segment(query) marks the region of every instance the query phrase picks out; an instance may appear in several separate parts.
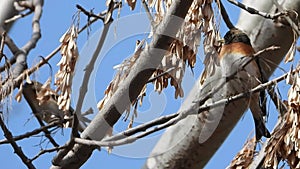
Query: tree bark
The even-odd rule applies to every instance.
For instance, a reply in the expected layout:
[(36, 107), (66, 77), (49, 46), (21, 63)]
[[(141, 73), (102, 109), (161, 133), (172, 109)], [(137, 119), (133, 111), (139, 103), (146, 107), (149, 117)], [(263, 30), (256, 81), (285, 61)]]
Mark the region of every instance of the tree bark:
[(18, 13), (15, 9), (13, 4), (14, 2), (14, 0), (0, 0), (0, 23), (6, 31), (9, 31), (13, 23), (6, 25), (4, 25), (4, 21), (7, 19), (11, 18), (12, 17)]
[[(201, 119), (213, 121), (215, 119), (207, 119), (213, 115), (209, 115), (206, 117), (201, 117), (201, 115), (191, 115), (166, 130), (151, 153), (143, 168), (146, 169), (154, 168), (159, 169), (164, 168), (173, 168), (190, 169), (203, 168), (212, 157), (237, 123), (244, 112), (240, 106), (226, 106), (221, 120), (211, 136), (206, 141), (202, 142), (199, 140), (200, 136), (204, 131), (203, 130), (204, 123)], [(274, 21), (265, 19), (259, 16), (251, 15), (246, 12), (242, 11), (238, 22), (237, 27), (245, 31), (249, 36), (252, 42), (254, 49), (257, 51), (273, 45), (279, 46), (281, 50), (277, 50), (264, 53), (261, 57), (264, 58), (271, 62), (261, 62), (262, 66), (262, 70), (266, 78), (270, 77), (289, 49), (293, 41), (293, 36), (292, 29), (287, 26), (276, 26)], [(251, 0), (245, 0), (244, 3), (257, 9), (264, 12), (274, 13), (275, 9), (273, 6), (271, 1)], [(193, 110), (194, 101), (199, 99), (200, 86), (197, 82), (192, 90), (186, 100), (183, 104), (181, 109), (189, 109)], [(300, 11), (300, 0), (286, 0), (282, 2), (285, 9), (292, 9), (299, 13)], [(241, 111), (237, 113), (233, 113), (233, 112)]]
[[(172, 4), (166, 16), (156, 29), (153, 36), (153, 40), (149, 46), (143, 50), (137, 61), (124, 82), (119, 87), (107, 104), (105, 104), (101, 111), (97, 115), (81, 135), (81, 138), (87, 138), (95, 140), (101, 140), (105, 136), (107, 132), (117, 121), (125, 110), (138, 95), (153, 73), (160, 63), (165, 53), (168, 49), (176, 34), (181, 26), (192, 2), (192, 0), (175, 0)], [(74, 148), (59, 162), (53, 161), (53, 166), (50, 168), (79, 168), (91, 155), (95, 147), (84, 145), (75, 144)]]

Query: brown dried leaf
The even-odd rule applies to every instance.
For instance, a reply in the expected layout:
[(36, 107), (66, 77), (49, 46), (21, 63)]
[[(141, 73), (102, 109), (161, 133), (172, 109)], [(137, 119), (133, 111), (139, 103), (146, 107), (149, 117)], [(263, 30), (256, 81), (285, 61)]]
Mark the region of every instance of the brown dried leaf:
[(235, 157), (231, 162), (230, 166), (227, 168), (235, 169), (239, 169), (237, 168), (244, 169), (248, 168), (253, 160), (255, 153), (256, 144), (256, 140), (257, 139), (253, 138), (249, 140), (247, 140), (247, 141), (244, 145), (242, 149)]
[(79, 56), (78, 50), (76, 42), (78, 34), (78, 29), (74, 26), (72, 25), (68, 31), (60, 38), (61, 45), (62, 45), (61, 49), (61, 53), (62, 57), (58, 64), (59, 68), (60, 68), (58, 72), (56, 73), (55, 78), (55, 84), (57, 87), (56, 92), (60, 92), (57, 103), (60, 109), (65, 110), (63, 111), (69, 110), (71, 99), (71, 90), (73, 75), (75, 68), (76, 62)]
[(299, 74), (296, 74), (291, 87), (288, 92), (288, 112), (284, 116), (281, 123), (275, 129), (270, 139), (266, 148), (266, 159), (264, 163), (265, 167), (270, 167), (277, 168), (279, 161), (286, 161), (291, 168), (297, 168), (300, 160), (299, 156), (300, 152), (300, 137), (299, 133), (300, 129), (300, 119), (299, 115), (300, 111), (300, 79)]
[(51, 86), (51, 78), (49, 78), (41, 87), (37, 94), (37, 100), (39, 101), (39, 105), (40, 105), (46, 102), (50, 99), (52, 98), (50, 97), (56, 97), (57, 95), (57, 93), (51, 89), (50, 84)]
[(285, 63), (293, 61), (294, 59), (295, 54), (296, 50), (296, 42), (295, 39), (291, 46), (285, 57), (284, 63), (285, 61)]
[[(97, 106), (100, 111), (103, 107), (113, 95), (118, 88), (120, 83), (127, 77), (130, 71), (132, 66), (133, 66), (140, 55), (141, 51), (143, 50), (143, 46), (145, 42), (145, 40), (141, 40), (143, 41), (137, 41), (135, 51), (133, 55), (129, 58), (124, 60), (121, 64), (114, 66), (114, 70), (115, 69), (119, 70), (113, 79), (108, 86), (104, 93), (104, 95), (103, 99), (98, 102)], [(142, 102), (142, 100), (145, 95), (146, 89), (146, 85), (133, 103), (138, 103), (138, 100), (141, 99), (140, 102), (141, 104)], [(125, 110), (126, 114), (124, 120), (125, 118), (126, 121), (130, 114), (130, 106)]]
[(22, 98), (23, 84), (21, 84), (19, 88), (19, 90), (15, 97), (15, 100), (18, 102), (20, 102)]
[(134, 10), (136, 5), (136, 0), (126, 0), (126, 1), (130, 7), (131, 10)]

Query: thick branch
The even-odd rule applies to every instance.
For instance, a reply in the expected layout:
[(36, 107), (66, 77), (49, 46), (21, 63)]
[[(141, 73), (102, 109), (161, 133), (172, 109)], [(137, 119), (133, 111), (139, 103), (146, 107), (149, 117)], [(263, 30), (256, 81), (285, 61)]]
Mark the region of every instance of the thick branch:
[[(199, 142), (199, 136), (205, 131), (202, 131), (206, 121), (213, 121), (214, 117), (203, 117), (207, 114), (201, 116), (193, 115), (187, 117), (168, 129), (161, 138), (153, 150), (144, 167), (145, 168), (186, 168), (190, 169), (203, 168), (217, 150), (221, 145), (240, 118), (242, 114), (236, 113), (245, 102), (240, 102), (230, 107), (226, 106), (220, 122), (212, 135), (204, 142)], [(256, 51), (261, 50), (273, 45), (280, 47), (280, 50), (271, 51), (261, 54), (260, 64), (265, 77), (268, 78), (274, 71), (282, 60), (285, 54), (289, 49), (293, 41), (294, 36), (291, 28), (287, 26), (280, 27), (276, 26), (272, 20), (242, 12), (239, 22), (236, 27), (245, 31), (249, 36)], [(271, 1), (249, 0), (249, 4), (260, 11), (274, 13), (275, 10), (270, 2)], [(182, 106), (185, 109), (193, 109), (192, 101), (197, 99), (199, 92), (199, 86), (196, 84)], [(300, 0), (287, 0), (283, 3), (284, 9), (293, 9), (299, 13), (300, 11)]]
[[(164, 55), (172, 41), (182, 24), (184, 20), (183, 20), (193, 0), (178, 0), (173, 2), (164, 20), (159, 24), (153, 37), (153, 40), (147, 49), (142, 52), (139, 58), (126, 79), (119, 87), (108, 103), (103, 108), (97, 115), (81, 135), (82, 138), (89, 138), (97, 140), (101, 140), (105, 136), (107, 131), (117, 122), (123, 112), (138, 95), (153, 73), (160, 63)], [(56, 168), (79, 168), (90, 156), (94, 148), (95, 147), (90, 147), (76, 144), (74, 148), (63, 160)]]
[[(112, 147), (131, 143), (136, 141), (146, 136), (158, 131), (166, 128), (176, 123), (184, 118), (189, 115), (201, 113), (204, 111), (226, 104), (226, 105), (234, 101), (244, 98), (249, 97), (249, 95), (256, 93), (271, 87), (276, 84), (286, 79), (290, 75), (298, 74), (300, 70), (300, 66), (294, 70), (290, 72), (284, 74), (272, 80), (258, 86), (246, 92), (237, 94), (238, 95), (233, 96), (200, 106), (196, 111), (184, 112), (185, 111), (175, 113), (170, 115), (164, 116), (149, 122), (133, 128), (113, 136), (105, 139), (102, 141), (91, 140), (79, 138), (75, 138), (75, 142), (81, 144), (92, 146), (99, 146), (99, 147), (103, 146)], [(156, 125), (160, 125), (161, 126), (152, 127)]]

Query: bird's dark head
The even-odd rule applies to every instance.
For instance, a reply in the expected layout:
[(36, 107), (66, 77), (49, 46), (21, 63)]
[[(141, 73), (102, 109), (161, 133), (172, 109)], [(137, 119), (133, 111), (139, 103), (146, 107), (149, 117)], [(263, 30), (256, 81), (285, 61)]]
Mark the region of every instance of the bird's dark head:
[(224, 37), (225, 45), (228, 44), (237, 42), (241, 42), (251, 46), (251, 43), (249, 37), (248, 38), (247, 34), (240, 30), (236, 28), (235, 28), (233, 29), (232, 29), (226, 33)]
[(23, 86), (23, 91), (22, 91), (25, 97), (28, 95), (29, 96), (36, 97), (37, 91), (38, 93), (41, 89), (42, 88), (42, 84), (38, 82), (34, 81), (30, 82), (32, 83), (28, 83), (26, 82)]

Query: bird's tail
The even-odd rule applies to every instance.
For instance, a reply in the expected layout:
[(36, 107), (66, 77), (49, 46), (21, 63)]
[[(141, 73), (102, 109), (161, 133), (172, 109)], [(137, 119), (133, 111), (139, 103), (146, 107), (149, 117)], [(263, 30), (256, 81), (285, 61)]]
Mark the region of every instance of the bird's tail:
[(269, 138), (271, 135), (267, 128), (266, 127), (264, 122), (263, 119), (256, 119), (254, 118), (255, 125), (256, 139), (257, 141), (261, 139), (262, 137), (263, 136), (267, 138)]

